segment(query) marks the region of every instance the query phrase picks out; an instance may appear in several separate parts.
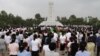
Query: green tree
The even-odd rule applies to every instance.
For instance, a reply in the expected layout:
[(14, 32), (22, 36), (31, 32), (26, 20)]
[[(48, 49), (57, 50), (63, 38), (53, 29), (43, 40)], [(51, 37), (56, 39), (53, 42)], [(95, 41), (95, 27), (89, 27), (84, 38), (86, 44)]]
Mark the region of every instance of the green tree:
[(41, 19), (41, 16), (38, 12), (35, 16), (35, 19)]

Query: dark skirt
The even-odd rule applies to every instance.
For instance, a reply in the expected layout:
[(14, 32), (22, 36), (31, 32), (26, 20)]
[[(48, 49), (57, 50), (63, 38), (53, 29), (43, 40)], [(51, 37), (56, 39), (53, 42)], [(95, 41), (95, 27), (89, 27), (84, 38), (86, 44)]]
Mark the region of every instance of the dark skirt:
[(60, 50), (63, 51), (65, 50), (65, 44), (60, 44)]
[(9, 55), (12, 56), (18, 56), (16, 55)]
[(32, 51), (31, 55), (34, 56), (39, 56), (39, 51)]

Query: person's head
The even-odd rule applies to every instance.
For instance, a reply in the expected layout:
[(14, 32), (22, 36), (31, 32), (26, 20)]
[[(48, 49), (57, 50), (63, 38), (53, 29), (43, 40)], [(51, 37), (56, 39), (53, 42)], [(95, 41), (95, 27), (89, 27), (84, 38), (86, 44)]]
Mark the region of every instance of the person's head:
[(11, 37), (11, 43), (14, 43), (16, 39), (16, 35), (14, 34), (12, 34)]
[(92, 38), (90, 36), (88, 39), (88, 42), (93, 42)]
[(19, 34), (19, 32), (16, 32), (17, 37)]
[(70, 40), (72, 43), (74, 41), (74, 37), (71, 37)]
[(87, 42), (81, 42), (80, 45), (80, 49), (82, 52), (86, 50), (87, 49), (85, 49), (87, 44), (85, 43)]
[(20, 52), (22, 52), (27, 49), (28, 44), (25, 42), (23, 43), (22, 44), (22, 45), (19, 49)]
[(3, 36), (2, 34), (1, 39), (4, 39), (4, 35)]
[(41, 38), (41, 35), (39, 33), (38, 38)]
[(10, 34), (10, 32), (7, 32), (6, 35), (9, 36)]
[(62, 35), (65, 35), (65, 31), (62, 31)]
[(38, 38), (37, 34), (34, 34), (33, 36), (33, 40), (37, 39)]
[(71, 32), (68, 28), (67, 32)]
[(23, 34), (23, 31), (22, 30), (18, 33)]
[(24, 33), (23, 35), (25, 39), (29, 37), (28, 36), (27, 33)]
[(49, 34), (48, 32), (48, 37), (52, 38), (54, 35), (51, 31)]
[(52, 43), (49, 44), (49, 48), (52, 52), (53, 51), (56, 49), (56, 44)]

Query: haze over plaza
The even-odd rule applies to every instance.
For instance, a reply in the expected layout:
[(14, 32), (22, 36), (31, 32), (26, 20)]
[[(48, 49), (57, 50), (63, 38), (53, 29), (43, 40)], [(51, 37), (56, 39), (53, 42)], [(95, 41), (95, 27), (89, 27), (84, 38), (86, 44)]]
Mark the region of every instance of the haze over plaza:
[[(59, 16), (64, 16), (68, 17), (73, 14), (79, 17), (84, 17), (91, 16), (100, 18), (100, 11), (99, 13), (100, 7), (100, 0), (53, 0), (55, 5), (54, 6), (54, 10), (53, 14), (54, 12), (54, 17)], [(7, 11), (9, 13), (13, 13), (11, 14), (22, 16), (24, 19), (32, 17), (33, 18), (35, 17), (33, 16), (37, 13), (39, 13), (43, 16), (41, 17), (48, 17), (48, 0), (0, 0), (0, 11), (3, 10)]]

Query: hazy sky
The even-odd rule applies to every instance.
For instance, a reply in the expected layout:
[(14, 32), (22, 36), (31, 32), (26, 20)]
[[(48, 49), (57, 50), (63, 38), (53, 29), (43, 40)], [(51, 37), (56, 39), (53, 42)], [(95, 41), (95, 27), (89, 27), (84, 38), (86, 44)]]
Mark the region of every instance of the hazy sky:
[[(54, 17), (59, 16), (64, 16), (68, 17), (73, 14), (79, 17), (84, 17), (91, 16), (100, 18), (100, 0), (53, 0), (54, 2), (54, 10), (53, 14), (54, 12)], [(48, 0), (0, 0), (0, 11), (3, 10), (4, 10), (9, 13), (13, 13), (11, 14), (22, 16), (25, 20), (25, 18), (29, 18), (33, 17), (34, 19), (34, 15), (37, 13), (40, 13), (42, 17), (47, 17), (48, 15)]]

